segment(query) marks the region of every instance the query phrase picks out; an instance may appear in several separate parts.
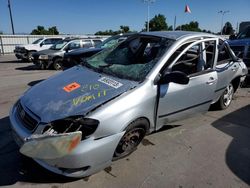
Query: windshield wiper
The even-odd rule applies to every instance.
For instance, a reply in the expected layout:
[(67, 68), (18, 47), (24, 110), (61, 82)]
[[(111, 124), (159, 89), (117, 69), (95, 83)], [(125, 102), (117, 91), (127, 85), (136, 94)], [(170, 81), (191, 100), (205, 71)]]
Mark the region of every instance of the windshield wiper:
[(99, 68), (95, 67), (88, 63), (89, 62), (85, 59), (84, 58), (81, 62), (81, 65), (93, 70), (100, 73), (104, 71), (101, 69), (97, 69)]

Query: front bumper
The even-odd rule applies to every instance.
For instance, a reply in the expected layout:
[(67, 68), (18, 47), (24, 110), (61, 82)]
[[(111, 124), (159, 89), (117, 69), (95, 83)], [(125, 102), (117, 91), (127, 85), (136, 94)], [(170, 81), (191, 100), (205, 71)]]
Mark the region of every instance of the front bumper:
[[(45, 168), (55, 173), (70, 177), (78, 177), (76, 178), (87, 176), (99, 171), (107, 167), (111, 164), (114, 152), (119, 142), (126, 131), (115, 134), (99, 139), (95, 139), (91, 137), (82, 141), (69, 155), (64, 156), (60, 158), (45, 160), (37, 159), (33, 159)], [(10, 121), (14, 139), (21, 148), (25, 138), (30, 136), (31, 132), (27, 130), (23, 127), (16, 114), (16, 108), (14, 105), (10, 112)]]
[(15, 52), (14, 50), (15, 55), (17, 59), (26, 59), (27, 58), (27, 54), (25, 53)]

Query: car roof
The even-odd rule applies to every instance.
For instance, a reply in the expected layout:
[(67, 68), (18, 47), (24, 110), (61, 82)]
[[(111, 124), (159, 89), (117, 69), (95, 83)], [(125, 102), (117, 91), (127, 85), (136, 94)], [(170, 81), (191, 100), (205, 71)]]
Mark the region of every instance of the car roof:
[(154, 36), (167, 38), (170, 39), (175, 40), (179, 40), (180, 38), (189, 37), (207, 37), (209, 38), (214, 37), (219, 38), (221, 37), (212, 34), (200, 32), (184, 31), (154, 31), (150, 32), (141, 32), (141, 34)]

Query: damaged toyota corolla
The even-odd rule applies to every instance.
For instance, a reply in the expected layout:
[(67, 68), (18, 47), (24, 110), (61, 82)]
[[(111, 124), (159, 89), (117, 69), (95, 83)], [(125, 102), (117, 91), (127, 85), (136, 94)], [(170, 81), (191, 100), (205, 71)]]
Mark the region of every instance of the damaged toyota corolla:
[(203, 33), (185, 32), (149, 32), (135, 34), (113, 48), (104, 50), (84, 61), (81, 65), (76, 66), (37, 84), (24, 93), (10, 111), (10, 117), (14, 138), (19, 146), (21, 153), (32, 158), (45, 168), (56, 173), (71, 177), (82, 177), (90, 175), (110, 165), (112, 161), (127, 156), (135, 150), (146, 134), (156, 131), (170, 122), (198, 113), (207, 111), (210, 105), (213, 104), (222, 109), (227, 108), (230, 104), (234, 93), (244, 78), (247, 72), (246, 66), (241, 60), (237, 59), (226, 42), (217, 36)]

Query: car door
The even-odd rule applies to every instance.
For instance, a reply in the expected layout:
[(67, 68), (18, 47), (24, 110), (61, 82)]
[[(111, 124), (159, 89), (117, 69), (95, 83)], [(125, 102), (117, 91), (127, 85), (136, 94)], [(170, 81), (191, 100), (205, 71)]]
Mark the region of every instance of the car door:
[(222, 94), (225, 89), (232, 80), (233, 80), (234, 76), (239, 68), (239, 66), (240, 66), (238, 62), (234, 62), (229, 51), (231, 49), (228, 49), (224, 42), (225, 41), (220, 41), (218, 46), (217, 44), (218, 56), (215, 66), (215, 70), (217, 71), (218, 76), (218, 80), (216, 89), (216, 93), (215, 100), (219, 98)]
[(183, 72), (188, 75), (189, 79), (189, 83), (185, 85), (174, 83), (172, 82), (158, 85), (158, 97), (157, 126), (160, 127), (172, 121), (178, 120), (185, 117), (193, 114), (202, 112), (207, 111), (213, 98), (216, 87), (217, 81), (217, 72), (213, 69), (214, 57), (214, 53), (210, 60), (210, 62), (206, 52), (206, 45), (211, 45), (208, 43), (212, 42), (213, 48), (215, 47), (215, 40), (201, 40), (203, 41), (190, 42), (184, 50), (180, 46), (181, 52), (176, 51), (173, 56), (177, 56), (176, 58), (170, 57), (170, 60), (174, 59), (172, 63), (163, 71), (170, 73), (175, 71), (179, 71)]

